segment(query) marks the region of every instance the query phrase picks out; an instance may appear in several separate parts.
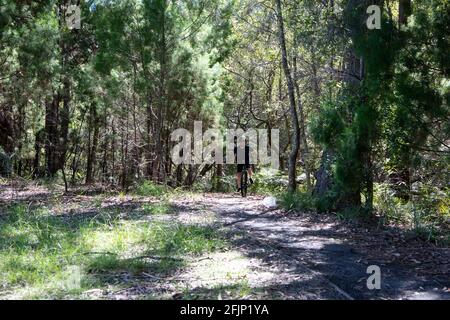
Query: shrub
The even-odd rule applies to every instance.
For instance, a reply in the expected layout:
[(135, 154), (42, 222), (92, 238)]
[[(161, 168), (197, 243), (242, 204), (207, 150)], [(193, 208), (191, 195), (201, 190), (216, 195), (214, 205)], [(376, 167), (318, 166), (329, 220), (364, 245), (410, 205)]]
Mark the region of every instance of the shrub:
[(336, 204), (338, 196), (336, 192), (332, 191), (330, 191), (321, 196), (316, 198), (316, 200), (315, 205), (318, 212), (331, 212), (336, 210)]
[(136, 194), (142, 196), (150, 196), (159, 197), (167, 193), (167, 187), (162, 185), (155, 184), (154, 182), (150, 181), (147, 180), (138, 185), (135, 190)]
[(291, 193), (288, 192), (281, 195), (281, 206), (287, 210), (297, 210), (312, 211), (316, 209), (316, 200), (310, 195), (306, 193), (297, 192)]
[(12, 171), (12, 166), (10, 157), (5, 153), (4, 153), (2, 149), (0, 147), (0, 176), (4, 176), (6, 177), (10, 175)]
[(438, 242), (447, 243), (450, 238), (447, 224), (450, 219), (448, 190), (443, 191), (433, 187), (418, 185), (414, 187), (414, 191), (411, 200), (407, 202), (395, 196), (395, 190), (391, 189), (389, 185), (385, 184), (377, 184), (375, 190), (375, 195), (374, 199), (375, 209), (382, 218), (382, 224), (401, 224), (409, 227), (416, 235), (425, 240)]
[(278, 194), (282, 192), (286, 189), (288, 181), (287, 177), (274, 172), (269, 169), (261, 169), (254, 177), (255, 184), (252, 187), (252, 191), (256, 192), (256, 193), (265, 195)]
[(360, 207), (348, 207), (337, 212), (336, 215), (339, 219), (347, 221), (351, 221), (356, 220), (362, 217), (363, 215), (364, 210)]
[(400, 224), (406, 224), (412, 221), (412, 203), (405, 203), (400, 199), (395, 196), (396, 192), (388, 187), (385, 183), (380, 185), (376, 185), (374, 196), (374, 203), (376, 211), (381, 215), (385, 224), (389, 224), (393, 223)]

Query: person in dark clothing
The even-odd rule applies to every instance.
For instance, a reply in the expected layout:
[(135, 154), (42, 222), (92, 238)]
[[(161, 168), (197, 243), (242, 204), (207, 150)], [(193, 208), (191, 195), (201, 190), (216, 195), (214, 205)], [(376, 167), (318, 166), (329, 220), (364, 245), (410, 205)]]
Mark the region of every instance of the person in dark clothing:
[[(235, 161), (237, 164), (236, 183), (237, 181), (238, 193), (241, 189), (241, 185), (242, 173), (246, 168), (248, 173), (250, 183), (254, 183), (252, 178), (253, 174), (253, 167), (250, 163), (250, 148), (247, 144), (246, 146), (245, 140), (242, 140), (239, 145), (234, 147), (234, 151)], [(245, 151), (245, 162), (244, 164), (240, 164), (238, 160), (238, 154), (244, 154)]]

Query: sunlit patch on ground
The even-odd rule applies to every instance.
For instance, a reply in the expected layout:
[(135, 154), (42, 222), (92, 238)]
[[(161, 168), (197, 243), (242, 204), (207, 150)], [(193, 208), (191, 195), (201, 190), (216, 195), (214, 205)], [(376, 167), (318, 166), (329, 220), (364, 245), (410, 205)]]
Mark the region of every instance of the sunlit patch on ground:
[(197, 299), (207, 298), (208, 299), (233, 299), (254, 297), (257, 293), (255, 289), (266, 283), (270, 283), (277, 275), (273, 272), (258, 272), (261, 262), (256, 259), (250, 259), (238, 251), (232, 250), (233, 251), (220, 252), (211, 254), (189, 265), (185, 273), (179, 276), (177, 280), (183, 280), (184, 283), (178, 286), (186, 299), (192, 298)]

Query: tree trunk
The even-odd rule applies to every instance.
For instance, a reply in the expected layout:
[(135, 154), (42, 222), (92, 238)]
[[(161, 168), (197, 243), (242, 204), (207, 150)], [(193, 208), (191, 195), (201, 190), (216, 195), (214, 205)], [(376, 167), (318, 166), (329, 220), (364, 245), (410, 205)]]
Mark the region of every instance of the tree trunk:
[(55, 94), (50, 102), (46, 103), (45, 128), (46, 135), (45, 138), (45, 143), (46, 165), (46, 174), (50, 177), (54, 177), (57, 172), (59, 168), (58, 154), (59, 138), (58, 121), (59, 123), (59, 105), (60, 99), (59, 94)]
[(64, 88), (62, 100), (63, 104), (63, 107), (60, 114), (60, 135), (58, 151), (58, 165), (59, 169), (63, 170), (65, 165), (67, 149), (68, 141), (68, 136), (70, 121), (70, 85), (67, 79), (64, 83)]
[(311, 177), (309, 165), (309, 150), (306, 136), (305, 123), (305, 119), (300, 89), (297, 78), (297, 57), (295, 56), (293, 60), (294, 68), (294, 83), (297, 96), (297, 100), (299, 115), (300, 115), (299, 120), (300, 133), (301, 139), (300, 150), (300, 154), (302, 162), (303, 167), (305, 172), (306, 178), (307, 191), (310, 193), (312, 190), (311, 181)]
[(103, 125), (105, 129), (105, 133), (104, 135), (102, 148), (103, 154), (101, 167), (102, 177), (102, 181), (103, 183), (107, 183), (108, 181), (107, 177), (108, 173), (108, 151), (109, 139), (110, 141), (108, 134), (108, 122), (107, 117), (108, 111), (106, 107), (103, 116)]
[[(411, 173), (410, 166), (411, 160), (409, 154), (412, 152), (408, 152), (408, 156), (406, 161), (402, 161), (398, 166), (395, 173), (390, 176), (394, 176), (394, 188), (397, 192), (397, 196), (404, 201), (409, 201), (411, 197)], [(412, 13), (411, 0), (400, 0), (399, 3), (399, 19), (398, 17), (399, 28), (407, 24), (409, 15)]]
[(324, 150), (322, 154), (321, 162), (320, 167), (316, 174), (316, 183), (315, 188), (313, 194), (319, 198), (324, 196), (331, 190), (332, 184), (332, 170), (331, 166), (333, 159), (332, 153), (328, 150)]
[(158, 54), (159, 64), (159, 103), (155, 120), (156, 132), (155, 138), (156, 140), (156, 152), (153, 167), (153, 180), (159, 182), (163, 181), (165, 174), (165, 166), (163, 145), (162, 141), (164, 141), (163, 133), (164, 127), (164, 117), (167, 101), (166, 84), (167, 62), (166, 24), (166, 11), (167, 5), (166, 0), (163, 0), (161, 7), (161, 12), (159, 12), (161, 20), (160, 38), (158, 44), (159, 46), (157, 50)]
[(176, 168), (175, 173), (176, 179), (175, 186), (178, 187), (182, 185), (183, 175), (183, 164), (179, 164)]
[(96, 104), (92, 102), (90, 109), (89, 132), (91, 133), (93, 129), (92, 141), (89, 133), (88, 151), (87, 163), (86, 172), (86, 184), (91, 184), (94, 180), (94, 174), (97, 148), (98, 144), (99, 128), (99, 118)]
[[(363, 66), (362, 59), (357, 56), (353, 48), (349, 48), (345, 54), (344, 63), (344, 75), (345, 73), (344, 81), (346, 84), (344, 88), (342, 99), (344, 99), (349, 96), (353, 96), (359, 93), (363, 70)], [(365, 176), (370, 169), (368, 169), (364, 160), (366, 153), (371, 151), (356, 151), (358, 153), (352, 156), (357, 157), (357, 162), (363, 166), (363, 174), (356, 184), (351, 185), (341, 193), (337, 206), (338, 210), (349, 208), (361, 207), (361, 197), (362, 187), (365, 182)], [(349, 120), (353, 122), (353, 119)]]
[(152, 176), (152, 129), (153, 131), (152, 122), (153, 113), (152, 106), (152, 99), (150, 95), (147, 97), (146, 128), (146, 157), (145, 155), (146, 162), (145, 166), (146, 170), (145, 178), (151, 178)]
[(41, 159), (40, 158), (41, 154), (41, 150), (45, 143), (45, 131), (42, 129), (36, 133), (35, 140), (35, 153), (33, 165), (33, 177), (37, 178), (37, 177), (41, 176), (40, 163)]
[(399, 20), (398, 18), (399, 27), (400, 27), (407, 24), (409, 15), (411, 14), (412, 7), (411, 4), (411, 0), (400, 0), (399, 3)]
[(293, 192), (297, 190), (296, 173), (296, 166), (300, 143), (300, 129), (298, 121), (298, 116), (296, 106), (296, 102), (294, 85), (288, 63), (284, 28), (284, 24), (282, 12), (281, 0), (275, 0), (277, 7), (277, 15), (279, 36), (279, 40), (281, 52), (282, 64), (287, 83), (290, 107), (290, 111), (292, 119), (292, 125), (293, 133), (291, 139), (291, 152), (289, 156), (289, 166), (288, 170), (289, 180), (288, 191)]
[(22, 102), (20, 102), (18, 106), (17, 129), (17, 133), (15, 134), (15, 138), (17, 146), (17, 150), (18, 156), (16, 157), (15, 166), (15, 170), (18, 176), (22, 176), (23, 172), (23, 162), (22, 158), (23, 142), (24, 134), (26, 137), (25, 124), (25, 120), (26, 116), (25, 113), (25, 109), (26, 103)]

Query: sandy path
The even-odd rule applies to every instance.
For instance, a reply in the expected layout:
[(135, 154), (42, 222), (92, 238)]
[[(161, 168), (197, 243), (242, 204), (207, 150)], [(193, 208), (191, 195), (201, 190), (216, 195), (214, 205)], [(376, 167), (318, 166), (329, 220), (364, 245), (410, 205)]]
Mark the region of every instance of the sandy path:
[[(201, 204), (216, 214), (220, 222), (231, 234), (237, 233), (242, 236), (233, 242), (246, 257), (259, 259), (272, 270), (278, 270), (272, 282), (260, 283), (261, 287), (283, 293), (286, 298), (339, 299), (450, 299), (450, 274), (448, 270), (450, 259), (450, 250), (443, 248), (434, 248), (424, 243), (422, 248), (408, 248), (409, 243), (404, 244), (405, 248), (389, 255), (395, 248), (390, 247), (390, 240), (382, 240), (387, 235), (382, 232), (374, 234), (366, 230), (348, 229), (346, 225), (332, 216), (308, 214), (289, 216), (278, 210), (268, 210), (262, 206), (262, 197), (250, 197), (246, 199), (233, 195), (207, 195), (194, 201), (193, 205)], [(368, 276), (366, 268), (370, 265), (377, 265), (381, 268), (382, 286), (381, 290), (369, 290), (366, 285)], [(419, 256), (424, 256), (423, 261), (410, 257), (418, 251)], [(411, 263), (422, 266), (422, 268), (412, 268)], [(435, 260), (429, 261), (430, 251)], [(358, 236), (353, 238), (353, 231)]]

